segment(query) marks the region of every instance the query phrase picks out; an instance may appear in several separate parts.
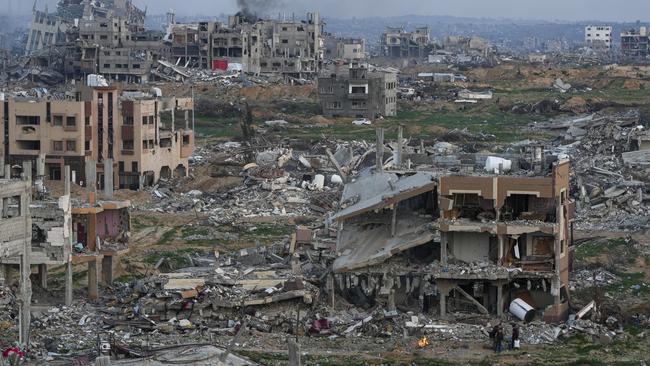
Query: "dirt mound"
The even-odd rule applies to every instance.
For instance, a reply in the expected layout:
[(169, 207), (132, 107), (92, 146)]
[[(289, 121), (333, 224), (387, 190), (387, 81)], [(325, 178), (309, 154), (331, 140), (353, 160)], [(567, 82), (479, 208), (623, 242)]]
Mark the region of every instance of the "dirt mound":
[(587, 101), (583, 98), (578, 96), (574, 96), (569, 99), (561, 105), (560, 110), (566, 112), (570, 112), (576, 114), (586, 113), (588, 110), (588, 106)]
[(623, 88), (630, 90), (640, 90), (642, 85), (640, 81), (636, 80), (630, 79), (628, 80), (626, 80), (623, 85)]
[(308, 120), (310, 124), (318, 125), (327, 126), (335, 124), (335, 121), (328, 119), (321, 115), (317, 115), (312, 117)]

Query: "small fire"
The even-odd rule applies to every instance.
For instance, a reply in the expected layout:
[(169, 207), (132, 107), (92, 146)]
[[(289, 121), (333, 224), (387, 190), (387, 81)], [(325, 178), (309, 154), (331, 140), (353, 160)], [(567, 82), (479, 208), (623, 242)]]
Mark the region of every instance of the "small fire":
[(429, 342), (426, 336), (418, 340), (418, 346), (419, 348), (423, 348), (429, 345)]

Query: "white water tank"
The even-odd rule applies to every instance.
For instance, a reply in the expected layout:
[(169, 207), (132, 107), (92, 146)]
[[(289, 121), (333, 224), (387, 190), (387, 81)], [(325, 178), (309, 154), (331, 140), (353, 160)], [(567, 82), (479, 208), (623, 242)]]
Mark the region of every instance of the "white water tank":
[(320, 174), (316, 174), (314, 178), (312, 184), (314, 185), (316, 189), (323, 189), (325, 182), (325, 176)]
[(510, 313), (511, 313), (521, 320), (527, 322), (529, 322), (533, 320), (535, 316), (535, 309), (523, 300), (520, 297), (511, 302), (509, 309)]

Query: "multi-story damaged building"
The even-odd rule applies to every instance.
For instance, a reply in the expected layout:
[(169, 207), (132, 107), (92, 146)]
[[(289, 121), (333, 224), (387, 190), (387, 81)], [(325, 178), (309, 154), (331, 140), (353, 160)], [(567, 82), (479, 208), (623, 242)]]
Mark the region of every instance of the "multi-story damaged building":
[(387, 57), (398, 58), (424, 58), (431, 52), (432, 46), (429, 27), (416, 27), (413, 31), (409, 32), (402, 27), (388, 27), (382, 35), (381, 40), (382, 54)]
[[(338, 225), (337, 248), (338, 257), (333, 264), (335, 287), (347, 300), (357, 305), (384, 303), (390, 312), (398, 308), (446, 316), (450, 313), (477, 312), (501, 316), (513, 302), (527, 307), (526, 322), (536, 313), (549, 323), (564, 320), (568, 316), (569, 243), (572, 239), (571, 224), (574, 218), (574, 204), (569, 198), (570, 161), (542, 157), (537, 151), (510, 174), (498, 168), (491, 173), (477, 173), (472, 162), (461, 164), (461, 173), (450, 173), (442, 165), (419, 171), (405, 171), (399, 167), (394, 171), (381, 171), (383, 151), (377, 153), (377, 169), (345, 186), (341, 203), (343, 208), (330, 219)], [(473, 159), (481, 162), (486, 158), (478, 154)], [(403, 157), (399, 153), (395, 160), (401, 162)]]
[(109, 79), (131, 83), (146, 83), (158, 63), (169, 62), (173, 66), (209, 69), (227, 69), (230, 63), (237, 70), (255, 74), (277, 74), (294, 78), (313, 77), (321, 70), (324, 54), (323, 23), (318, 12), (308, 13), (305, 21), (260, 19), (240, 13), (230, 17), (226, 24), (214, 21), (191, 24), (176, 24), (174, 13), (168, 13), (168, 27), (166, 33), (146, 29), (144, 25), (145, 11), (139, 9), (129, 0), (60, 0), (56, 14), (34, 9), (32, 21), (25, 50), (42, 67), (54, 67), (68, 78), (78, 79), (90, 74), (100, 74)]
[(599, 49), (611, 49), (613, 45), (613, 40), (612, 31), (613, 29), (611, 25), (589, 25), (585, 27), (585, 43), (592, 47)]
[(51, 14), (46, 11), (39, 10), (38, 11), (34, 5), (32, 20), (28, 34), (27, 42), (25, 50), (27, 54), (52, 46), (63, 43), (67, 40), (66, 32), (71, 25), (55, 14)]
[(255, 20), (250, 19), (241, 14), (231, 16), (227, 24), (216, 22), (200, 22), (196, 24), (175, 24), (171, 26), (170, 36), (171, 48), (171, 62), (182, 66), (215, 69), (225, 68), (230, 64), (239, 64), (244, 72), (259, 74), (280, 74), (292, 77), (300, 77), (317, 74), (321, 67), (324, 53), (323, 24), (318, 12), (308, 14), (306, 21), (261, 19)]
[(319, 77), (318, 82), (318, 91), (320, 104), (324, 115), (333, 117), (342, 116), (374, 119), (380, 116), (395, 116), (397, 109), (397, 70), (386, 68), (379, 68), (363, 63), (352, 63), (346, 66), (338, 67), (331, 75)]
[[(31, 194), (31, 178), (29, 174), (23, 175), (21, 179), (12, 179), (10, 167), (0, 159), (0, 168), (3, 178), (0, 179), (0, 284), (7, 285), (12, 280), (14, 265), (7, 262), (13, 258), (17, 258), (17, 263), (20, 273), (18, 282), (20, 286), (20, 313), (18, 321), (19, 325), (19, 339), (22, 345), (28, 345), (31, 314), (30, 310), (32, 293), (30, 276), (31, 272), (30, 261), (31, 253), (32, 219), (30, 214)], [(31, 171), (31, 164), (27, 163), (22, 168), (27, 171)]]
[(366, 58), (366, 51), (365, 40), (360, 38), (354, 38), (334, 37), (330, 35), (325, 38), (325, 59), (338, 59), (350, 61), (358, 61)]
[(650, 53), (650, 35), (645, 26), (642, 26), (637, 29), (631, 29), (621, 33), (621, 56), (626, 59), (637, 60), (645, 59)]
[(44, 177), (53, 180), (62, 180), (65, 165), (71, 167), (74, 182), (87, 182), (86, 161), (96, 161), (95, 181), (103, 188), (104, 174), (112, 174), (115, 187), (135, 189), (156, 183), (159, 179), (186, 175), (188, 171), (188, 158), (193, 153), (194, 137), (190, 124), (189, 113), (193, 108), (193, 101), (189, 98), (162, 98), (139, 92), (126, 92), (112, 86), (95, 87), (81, 87), (73, 100), (54, 100), (47, 97), (37, 98), (8, 97), (1, 103), (0, 114), (2, 133), (0, 139), (3, 148), (0, 157), (13, 164), (25, 161), (34, 161), (41, 156), (45, 158)]
[(134, 6), (130, 0), (99, 1), (77, 0), (60, 0), (56, 13), (48, 13), (47, 9), (33, 11), (33, 19), (28, 32), (28, 40), (25, 48), (27, 55), (34, 55), (38, 51), (48, 51), (50, 56), (55, 53), (63, 58), (63, 66), (60, 72), (71, 78), (79, 78), (88, 74), (101, 74), (112, 79), (129, 82), (146, 82), (152, 65), (167, 54), (162, 40), (164, 33), (155, 31), (147, 31), (144, 27), (145, 12)]

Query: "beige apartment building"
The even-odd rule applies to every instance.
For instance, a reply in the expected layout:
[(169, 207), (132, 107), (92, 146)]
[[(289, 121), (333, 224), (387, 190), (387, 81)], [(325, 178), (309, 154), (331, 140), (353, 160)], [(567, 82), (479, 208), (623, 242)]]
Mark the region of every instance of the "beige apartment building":
[[(189, 113), (193, 107), (193, 101), (189, 98), (159, 98), (140, 92), (124, 92), (115, 87), (82, 87), (74, 100), (61, 100), (9, 97), (1, 101), (0, 116), (2, 131), (0, 135), (0, 158), (13, 165), (26, 161), (35, 161), (39, 156), (45, 159), (45, 179), (61, 180), (65, 165), (71, 166), (73, 180), (78, 184), (87, 181), (85, 166), (86, 161), (97, 161), (95, 181), (99, 184), (98, 188), (103, 189), (105, 171), (112, 172), (115, 188), (125, 188), (136, 189), (153, 184), (161, 178), (184, 176), (188, 170), (188, 159), (193, 152), (194, 136), (189, 124)], [(112, 169), (105, 167), (106, 163), (112, 164)]]

